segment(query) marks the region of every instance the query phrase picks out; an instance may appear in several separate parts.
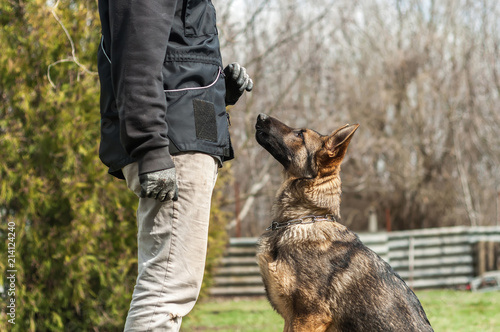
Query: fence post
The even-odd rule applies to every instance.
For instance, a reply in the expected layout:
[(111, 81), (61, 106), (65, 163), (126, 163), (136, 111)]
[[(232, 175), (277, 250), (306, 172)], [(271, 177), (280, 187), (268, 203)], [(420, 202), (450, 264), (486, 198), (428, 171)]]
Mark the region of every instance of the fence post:
[(409, 238), (409, 286), (412, 290), (413, 289), (414, 279), (414, 263), (415, 249), (414, 238), (415, 237), (411, 236)]

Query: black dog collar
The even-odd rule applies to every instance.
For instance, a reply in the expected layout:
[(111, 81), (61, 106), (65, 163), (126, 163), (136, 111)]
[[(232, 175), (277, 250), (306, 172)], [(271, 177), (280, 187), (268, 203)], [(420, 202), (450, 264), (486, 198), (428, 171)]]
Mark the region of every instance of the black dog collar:
[(320, 216), (307, 216), (283, 222), (277, 222), (273, 221), (272, 224), (265, 230), (275, 230), (287, 227), (292, 225), (305, 224), (310, 224), (314, 223), (318, 221), (327, 221), (336, 222), (337, 218), (332, 214), (326, 214), (328, 215)]

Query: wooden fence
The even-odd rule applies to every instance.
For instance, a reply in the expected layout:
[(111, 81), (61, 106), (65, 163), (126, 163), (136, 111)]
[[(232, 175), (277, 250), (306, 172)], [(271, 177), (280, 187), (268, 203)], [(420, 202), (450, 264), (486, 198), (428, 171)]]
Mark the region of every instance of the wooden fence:
[[(475, 276), (487, 270), (500, 269), (500, 226), (492, 227), (462, 227), (440, 228), (385, 233), (362, 233), (358, 234), (361, 240), (391, 265), (410, 286), (415, 289), (430, 288), (445, 288), (465, 286)], [(209, 292), (214, 296), (251, 296), (264, 295), (264, 289), (255, 256), (257, 238), (231, 238), (225, 255), (215, 277), (215, 284)]]

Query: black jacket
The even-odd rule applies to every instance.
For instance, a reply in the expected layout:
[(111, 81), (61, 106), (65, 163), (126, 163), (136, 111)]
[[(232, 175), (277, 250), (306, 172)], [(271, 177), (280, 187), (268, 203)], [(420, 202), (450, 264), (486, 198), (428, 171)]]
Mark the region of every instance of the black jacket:
[(101, 140), (99, 154), (101, 159), (108, 167), (111, 174), (123, 179), (121, 168), (134, 161), (138, 161), (140, 174), (174, 167), (170, 154), (182, 151), (200, 151), (227, 160), (233, 158), (228, 129), (228, 120), (224, 102), (225, 88), (216, 22), (215, 9), (210, 0), (99, 0), (99, 10), (102, 28), (102, 38), (98, 53), (98, 68), (101, 85)]

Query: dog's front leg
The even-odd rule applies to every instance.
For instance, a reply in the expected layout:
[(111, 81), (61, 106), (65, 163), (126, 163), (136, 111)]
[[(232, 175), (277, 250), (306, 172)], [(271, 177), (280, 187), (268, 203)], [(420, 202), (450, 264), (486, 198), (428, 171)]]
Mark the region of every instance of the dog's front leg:
[(307, 316), (309, 317), (305, 317), (297, 318), (289, 322), (285, 321), (284, 332), (323, 332), (327, 331), (330, 325), (329, 323), (325, 323), (325, 320), (321, 317)]

